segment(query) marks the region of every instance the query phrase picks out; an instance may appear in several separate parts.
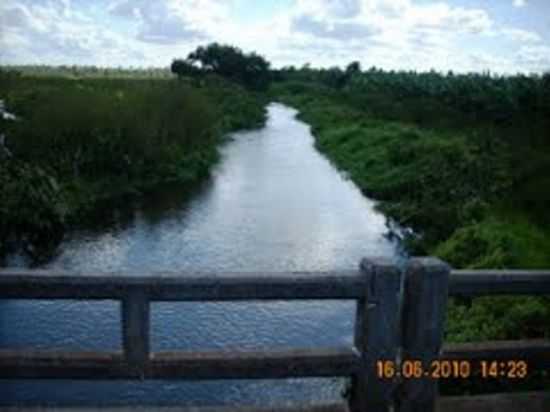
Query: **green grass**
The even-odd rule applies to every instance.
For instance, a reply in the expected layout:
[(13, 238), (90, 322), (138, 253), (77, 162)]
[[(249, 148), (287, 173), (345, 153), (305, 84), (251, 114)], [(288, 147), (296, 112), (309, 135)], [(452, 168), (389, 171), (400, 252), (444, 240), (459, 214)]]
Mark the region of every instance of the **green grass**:
[[(300, 110), (300, 117), (312, 125), (317, 147), (339, 168), (345, 171), (363, 192), (381, 201), (380, 209), (403, 225), (410, 226), (423, 236), (410, 243), (413, 252), (441, 254), (457, 267), (550, 267), (549, 241), (548, 236), (550, 226), (544, 223), (544, 195), (539, 186), (533, 187), (533, 179), (540, 183), (548, 180), (548, 152), (533, 150), (516, 154), (516, 148), (504, 140), (492, 139), (489, 143), (480, 135), (484, 130), (460, 130), (426, 128), (413, 124), (377, 118), (356, 108), (335, 91), (310, 85), (282, 84), (275, 88), (274, 95)], [(477, 244), (475, 251), (461, 250), (462, 245)], [(540, 200), (533, 207), (532, 199)], [(525, 163), (526, 156), (533, 160)], [(544, 165), (536, 169), (533, 164)]]
[(534, 223), (525, 215), (518, 211), (500, 210), (496, 209), (493, 214), (478, 222), (459, 228), (447, 239), (439, 244), (434, 248), (433, 253), (456, 266), (463, 265), (462, 262), (468, 262), (466, 268), (502, 268), (506, 267), (530, 269), (550, 268), (550, 254), (547, 249), (550, 242), (550, 233), (547, 228), (543, 228)]
[(265, 99), (223, 79), (211, 76), (195, 86), (186, 81), (125, 78), (120, 79), (100, 78), (30, 77), (0, 71), (0, 91), (8, 109), (19, 117), (19, 121), (1, 121), (0, 133), (5, 133), (12, 158), (4, 157), (0, 165), (0, 181), (4, 200), (0, 206), (0, 255), (5, 254), (10, 246), (21, 245), (36, 259), (46, 259), (57, 243), (66, 227), (74, 225), (88, 217), (100, 201), (128, 194), (138, 194), (162, 183), (177, 182), (183, 187), (193, 185), (207, 176), (211, 167), (218, 159), (218, 146), (226, 132), (263, 125), (266, 117)]
[[(408, 250), (414, 254), (438, 256), (458, 268), (550, 268), (550, 229), (543, 183), (549, 182), (548, 151), (545, 147), (536, 149), (512, 146), (507, 139), (486, 138), (483, 128), (450, 128), (451, 121), (442, 121), (446, 128), (424, 127), (415, 123), (393, 120), (357, 107), (344, 93), (309, 83), (281, 83), (273, 87), (272, 94), (280, 100), (299, 109), (301, 118), (311, 125), (317, 146), (337, 167), (346, 172), (363, 192), (379, 201), (379, 208), (401, 224), (414, 228), (418, 236), (407, 240)], [(550, 337), (550, 299), (531, 297), (476, 298), (469, 307), (459, 300), (449, 306), (446, 340), (456, 342), (535, 337)]]

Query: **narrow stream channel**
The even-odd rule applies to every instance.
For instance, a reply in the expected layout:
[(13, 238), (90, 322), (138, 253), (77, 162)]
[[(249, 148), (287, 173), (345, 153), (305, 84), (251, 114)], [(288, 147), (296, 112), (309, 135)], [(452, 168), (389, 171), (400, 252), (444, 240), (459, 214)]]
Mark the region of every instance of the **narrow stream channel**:
[[(153, 195), (144, 202), (108, 213), (112, 217), (93, 229), (69, 233), (60, 248), (60, 254), (46, 267), (88, 271), (115, 271), (142, 274), (152, 271), (218, 270), (237, 271), (260, 271), (327, 270), (356, 268), (361, 257), (369, 255), (400, 258), (399, 246), (384, 236), (387, 231), (385, 217), (374, 209), (374, 202), (364, 197), (351, 181), (347, 180), (314, 148), (309, 126), (295, 118), (296, 111), (280, 104), (270, 104), (268, 124), (260, 130), (238, 133), (222, 149), (222, 160), (213, 172), (213, 177), (189, 199), (173, 188)], [(229, 303), (157, 303), (152, 305), (152, 350), (207, 350), (236, 348), (243, 350), (272, 348), (323, 347), (352, 344), (353, 302), (311, 302)], [(0, 403), (111, 404), (184, 404), (189, 405), (264, 404), (311, 400), (320, 401), (338, 399), (344, 383), (343, 379), (295, 379), (284, 381), (144, 382), (4, 381), (0, 381)], [(0, 348), (48, 348), (108, 350), (120, 348), (119, 308), (116, 302), (36, 301), (0, 301)]]

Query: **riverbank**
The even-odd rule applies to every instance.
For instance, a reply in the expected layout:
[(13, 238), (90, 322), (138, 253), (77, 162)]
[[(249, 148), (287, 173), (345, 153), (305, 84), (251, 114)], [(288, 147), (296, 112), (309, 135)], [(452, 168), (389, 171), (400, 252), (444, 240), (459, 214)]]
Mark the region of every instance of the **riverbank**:
[(17, 116), (17, 120), (0, 119), (0, 132), (6, 136), (0, 167), (0, 183), (5, 201), (0, 205), (0, 256), (20, 247), (37, 262), (47, 260), (68, 228), (76, 226), (93, 214), (98, 204), (122, 196), (140, 194), (160, 184), (176, 183), (189, 188), (205, 178), (218, 159), (218, 147), (227, 132), (262, 126), (266, 117), (264, 97), (217, 77), (206, 78), (199, 85), (173, 79), (119, 79), (40, 77), (23, 76), (12, 72), (1, 72), (0, 86), (7, 109)]
[[(493, 141), (489, 147), (483, 139), (474, 140), (471, 136), (483, 130), (470, 130), (436, 129), (393, 120), (369, 114), (347, 101), (344, 94), (314, 85), (303, 84), (298, 91), (294, 83), (274, 86), (274, 96), (301, 111), (299, 117), (311, 125), (316, 139), (316, 145), (339, 168), (349, 175), (363, 192), (381, 201), (380, 209), (403, 225), (411, 227), (423, 236), (409, 241), (411, 252), (435, 254), (457, 267), (468, 268), (544, 268), (550, 266), (550, 225), (542, 206), (548, 200), (546, 193), (540, 190), (550, 179), (547, 169), (539, 167), (538, 173), (526, 177), (525, 169), (532, 168), (532, 164), (550, 164), (550, 155), (539, 148), (524, 149), (512, 147), (504, 142)], [(518, 162), (519, 158), (531, 158), (531, 164)], [(532, 204), (538, 191), (540, 203)]]
[[(541, 185), (548, 180), (547, 170), (542, 169), (528, 180), (523, 180), (523, 171), (518, 166), (518, 150), (497, 142), (487, 149), (464, 131), (423, 127), (410, 123), (389, 120), (365, 112), (346, 99), (345, 94), (314, 84), (279, 83), (271, 89), (274, 97), (300, 110), (300, 118), (312, 126), (317, 148), (352, 179), (363, 192), (380, 201), (379, 208), (402, 225), (412, 227), (419, 236), (407, 240), (410, 253), (438, 256), (458, 268), (550, 268), (550, 230), (538, 208), (525, 206), (527, 197), (535, 195), (534, 187), (538, 187), (542, 198), (546, 195), (540, 192)], [(550, 329), (545, 319), (550, 318), (550, 301), (543, 298), (485, 298), (476, 300), (469, 306), (458, 304), (451, 305), (447, 335), (449, 341), (461, 342), (480, 340), (550, 337)], [(532, 152), (528, 158), (544, 163), (546, 154)]]
[[(362, 195), (352, 182), (344, 180), (327, 159), (314, 148), (309, 126), (295, 119), (296, 110), (279, 104), (269, 104), (267, 125), (259, 129), (232, 134), (233, 139), (220, 147), (220, 160), (213, 169), (211, 175), (188, 200), (177, 190), (158, 191), (135, 202), (123, 202), (111, 216), (103, 217), (90, 227), (70, 232), (63, 240), (55, 257), (40, 268), (53, 271), (63, 270), (75, 273), (126, 273), (139, 275), (149, 273), (243, 272), (260, 273), (308, 271), (325, 272), (354, 269), (363, 256), (381, 256), (398, 260), (400, 251), (397, 244), (383, 235), (387, 232), (384, 216), (374, 209), (375, 203)], [(220, 350), (235, 348), (246, 350), (267, 350), (316, 346), (328, 348), (352, 345), (355, 304), (351, 301), (255, 302), (201, 304), (182, 302), (152, 303), (151, 348), (155, 351), (186, 350)], [(340, 398), (346, 382), (342, 379), (234, 380), (215, 382), (156, 381), (135, 383), (78, 381), (59, 390), (56, 381), (49, 386), (28, 381), (3, 382), (0, 386), (6, 404), (44, 403), (60, 405), (135, 404), (193, 405), (198, 406), (231, 404), (266, 405), (280, 402), (329, 401)], [(116, 302), (30, 301), (8, 301), (2, 308), (2, 320), (26, 327), (12, 328), (14, 333), (0, 336), (0, 344), (12, 348), (26, 348), (37, 340), (42, 347), (55, 347), (62, 341), (64, 348), (118, 349), (120, 345), (120, 309)], [(112, 209), (102, 208), (108, 215)]]

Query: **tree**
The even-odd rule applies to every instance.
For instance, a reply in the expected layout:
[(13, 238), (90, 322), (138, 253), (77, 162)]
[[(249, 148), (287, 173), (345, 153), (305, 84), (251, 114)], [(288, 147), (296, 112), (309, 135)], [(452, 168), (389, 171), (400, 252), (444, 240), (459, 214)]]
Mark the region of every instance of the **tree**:
[(261, 56), (255, 53), (245, 54), (237, 47), (212, 43), (206, 46), (201, 46), (189, 54), (187, 60), (193, 63), (199, 63), (204, 71), (214, 73), (255, 89), (263, 89), (267, 87), (270, 79), (270, 63)]
[(347, 73), (350, 77), (351, 76), (355, 74), (361, 73), (361, 66), (359, 62), (358, 61), (354, 61), (350, 63), (349, 63), (347, 67), (346, 68), (346, 75)]
[(196, 67), (188, 60), (178, 59), (174, 59), (171, 65), (171, 72), (177, 75), (180, 79), (183, 77), (192, 77), (198, 74), (201, 71)]
[(330, 87), (337, 88), (342, 88), (346, 84), (347, 80), (347, 73), (343, 71), (337, 66), (333, 66), (326, 70), (323, 70), (321, 74), (325, 84)]

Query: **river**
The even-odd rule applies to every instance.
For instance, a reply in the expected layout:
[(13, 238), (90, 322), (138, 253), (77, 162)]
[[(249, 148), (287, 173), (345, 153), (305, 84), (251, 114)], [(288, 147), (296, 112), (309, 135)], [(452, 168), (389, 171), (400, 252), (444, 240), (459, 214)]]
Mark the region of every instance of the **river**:
[[(66, 235), (57, 255), (46, 267), (88, 271), (111, 271), (128, 272), (204, 270), (209, 271), (308, 271), (356, 268), (361, 257), (369, 255), (401, 259), (400, 245), (384, 236), (388, 230), (385, 217), (375, 210), (375, 202), (364, 197), (354, 184), (334, 168), (326, 158), (316, 151), (309, 126), (295, 118), (296, 110), (273, 102), (269, 107), (267, 126), (259, 130), (235, 133), (222, 148), (222, 160), (214, 169), (211, 179), (189, 196), (177, 188), (160, 190), (141, 201), (106, 209), (102, 221), (92, 228), (75, 231)], [(354, 304), (350, 302), (313, 301), (307, 302), (232, 303), (153, 303), (152, 308), (152, 350), (249, 349), (339, 346), (352, 343)], [(110, 404), (185, 404), (189, 405), (260, 404), (333, 400), (340, 397), (344, 379), (294, 379), (282, 381), (137, 382), (0, 381), (0, 403)], [(107, 350), (120, 348), (119, 305), (111, 301), (88, 302), (66, 301), (0, 301), (0, 348), (49, 348)]]

